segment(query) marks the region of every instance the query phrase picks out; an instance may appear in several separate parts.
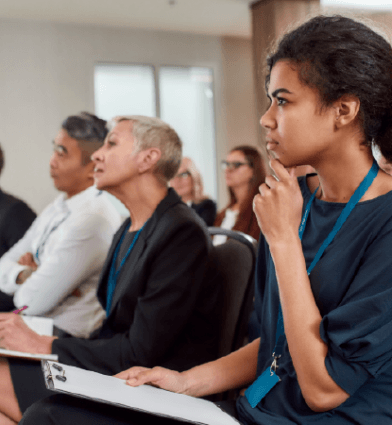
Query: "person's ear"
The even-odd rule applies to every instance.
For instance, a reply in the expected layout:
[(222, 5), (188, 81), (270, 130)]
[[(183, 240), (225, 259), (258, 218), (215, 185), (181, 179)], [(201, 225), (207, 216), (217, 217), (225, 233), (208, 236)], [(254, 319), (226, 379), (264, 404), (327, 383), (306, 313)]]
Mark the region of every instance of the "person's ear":
[(87, 177), (90, 179), (93, 179), (94, 177), (94, 173), (95, 163), (93, 161), (89, 161), (88, 163), (84, 165), (84, 166), (86, 170)]
[(338, 101), (334, 102), (335, 118), (335, 125), (337, 129), (341, 128), (348, 125), (353, 124), (357, 119), (359, 114), (360, 106), (360, 101), (357, 96), (351, 95), (343, 95)]
[(140, 153), (138, 164), (140, 173), (143, 173), (147, 171), (152, 170), (156, 167), (155, 166), (160, 159), (162, 155), (161, 151), (160, 149), (156, 147), (152, 147), (141, 152)]

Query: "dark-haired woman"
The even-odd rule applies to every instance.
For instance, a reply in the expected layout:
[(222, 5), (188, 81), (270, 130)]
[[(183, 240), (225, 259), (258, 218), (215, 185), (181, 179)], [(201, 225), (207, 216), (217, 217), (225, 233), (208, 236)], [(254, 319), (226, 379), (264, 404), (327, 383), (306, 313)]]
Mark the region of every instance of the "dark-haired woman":
[[(272, 103), (260, 122), (267, 130), (267, 147), (276, 155), (271, 165), (278, 179), (268, 176), (254, 200), (254, 207), (264, 238), (259, 254), (256, 299), (260, 338), (228, 356), (181, 373), (159, 368), (133, 368), (123, 373), (133, 386), (150, 383), (169, 390), (199, 397), (243, 386), (249, 386), (236, 405), (237, 418), (245, 425), (335, 424), (344, 425), (392, 424), (392, 263), (389, 256), (392, 243), (392, 178), (377, 167), (371, 152), (371, 143), (376, 144), (387, 160), (392, 160), (392, 48), (388, 42), (364, 25), (348, 18), (318, 16), (285, 36), (268, 62), (267, 92)], [(38, 423), (49, 414), (56, 416), (55, 400), (40, 406), (23, 425)], [(297, 179), (290, 167), (304, 164), (312, 165), (318, 173)], [(145, 417), (145, 423), (161, 424), (158, 420)], [(126, 424), (138, 424), (129, 413)]]
[[(237, 146), (230, 151), (225, 161), (222, 161), (222, 167), (225, 172), (225, 178), (229, 193), (230, 198), (229, 203), (223, 210), (218, 213), (214, 225), (215, 226), (230, 230), (237, 230), (247, 234), (258, 240), (260, 235), (260, 231), (255, 214), (254, 215), (252, 204), (254, 196), (258, 193), (259, 186), (264, 182), (265, 176), (265, 171), (262, 157), (258, 149), (250, 146)], [(216, 235), (213, 240), (214, 246), (226, 242), (226, 236)]]

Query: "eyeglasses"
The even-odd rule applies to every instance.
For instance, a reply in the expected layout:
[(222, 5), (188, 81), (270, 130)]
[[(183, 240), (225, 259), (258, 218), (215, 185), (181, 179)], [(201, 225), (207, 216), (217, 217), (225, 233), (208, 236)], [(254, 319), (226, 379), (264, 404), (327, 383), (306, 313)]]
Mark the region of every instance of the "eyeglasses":
[(180, 173), (175, 176), (176, 177), (182, 179), (184, 179), (192, 175), (190, 173), (189, 171), (185, 171), (185, 172)]
[(231, 170), (235, 170), (244, 165), (251, 165), (247, 162), (229, 162), (224, 160), (222, 161), (221, 162), (221, 166), (222, 170), (226, 170), (227, 169), (233, 171)]

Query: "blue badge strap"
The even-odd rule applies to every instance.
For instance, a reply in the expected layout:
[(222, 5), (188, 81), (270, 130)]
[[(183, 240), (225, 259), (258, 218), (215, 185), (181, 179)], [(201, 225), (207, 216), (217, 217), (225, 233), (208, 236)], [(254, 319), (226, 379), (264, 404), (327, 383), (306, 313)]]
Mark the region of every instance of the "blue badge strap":
[(108, 317), (110, 310), (112, 302), (114, 291), (116, 286), (117, 278), (120, 273), (123, 266), (125, 262), (129, 256), (139, 236), (145, 225), (145, 224), (139, 229), (125, 255), (121, 261), (119, 268), (116, 271), (117, 256), (118, 258), (119, 251), (124, 239), (126, 234), (130, 228), (131, 222), (125, 230), (119, 242), (116, 247), (113, 257), (109, 274), (107, 292), (106, 313)]
[[(379, 167), (376, 161), (373, 161), (373, 165), (364, 179), (349, 200), (336, 222), (332, 230), (324, 241), (313, 260), (306, 273), (309, 275), (323, 254), (325, 250), (332, 241), (352, 211), (359, 201), (364, 195), (377, 175)], [(281, 356), (285, 339), (284, 330), (283, 317), (281, 307), (279, 303), (279, 309), (276, 334), (276, 344), (274, 350), (274, 356)], [(314, 192), (307, 204), (299, 230), (299, 236), (301, 241), (305, 228), (311, 206), (319, 187)]]
[(342, 226), (352, 211), (359, 201), (364, 195), (370, 186), (377, 175), (379, 167), (376, 161), (374, 161), (372, 166), (365, 178), (360, 185), (356, 190), (345, 207), (337, 220), (333, 229), (323, 243), (312, 262), (308, 269), (308, 276), (324, 252), (327, 247), (331, 242)]
[(40, 265), (40, 256), (50, 235), (69, 217), (70, 213), (70, 211), (68, 211), (64, 218), (60, 220), (57, 224), (50, 229), (50, 231), (47, 231), (47, 228), (46, 228), (42, 238), (37, 248), (35, 255), (35, 259), (37, 260), (37, 264)]
[[(273, 355), (273, 361), (271, 367), (266, 369), (246, 391), (245, 395), (252, 408), (255, 408), (261, 400), (280, 379), (275, 373), (278, 366), (277, 361), (281, 356), (285, 339), (283, 317), (280, 304), (279, 308), (276, 335), (276, 343)], [(373, 164), (365, 178), (351, 197), (348, 203), (343, 210), (330, 233), (323, 243), (307, 271), (308, 276), (326, 249), (338, 232), (356, 205), (371, 185), (377, 175), (379, 168), (376, 161), (373, 161)], [(301, 241), (311, 206), (318, 189), (318, 187), (311, 197), (306, 207), (304, 215), (299, 230), (299, 234)]]

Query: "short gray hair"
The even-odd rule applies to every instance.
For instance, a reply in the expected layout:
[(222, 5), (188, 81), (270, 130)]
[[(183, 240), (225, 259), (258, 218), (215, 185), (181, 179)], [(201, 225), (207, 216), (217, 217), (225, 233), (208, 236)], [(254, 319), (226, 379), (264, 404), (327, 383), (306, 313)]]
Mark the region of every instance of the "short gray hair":
[(136, 153), (153, 147), (159, 148), (161, 152), (161, 157), (157, 163), (154, 172), (162, 177), (167, 182), (175, 176), (180, 166), (182, 158), (182, 142), (175, 130), (159, 118), (143, 116), (132, 115), (130, 116), (118, 116), (112, 119), (109, 125), (111, 129), (117, 124), (123, 121), (132, 121), (132, 132), (136, 145)]

